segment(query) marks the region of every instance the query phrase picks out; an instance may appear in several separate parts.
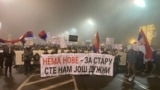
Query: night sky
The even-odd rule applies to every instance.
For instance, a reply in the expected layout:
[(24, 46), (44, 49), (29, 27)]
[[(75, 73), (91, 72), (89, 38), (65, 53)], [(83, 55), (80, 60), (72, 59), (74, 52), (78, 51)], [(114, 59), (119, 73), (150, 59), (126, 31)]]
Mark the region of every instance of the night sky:
[[(7, 38), (10, 33), (12, 39), (14, 39), (18, 38), (27, 31), (33, 31), (35, 37), (38, 37), (38, 32), (42, 31), (40, 30), (44, 30), (47, 32), (52, 36), (63, 34), (68, 30), (69, 34), (74, 34), (78, 35), (81, 40), (92, 40), (93, 42), (93, 36), (98, 30), (99, 34), (101, 43), (104, 42), (106, 37), (110, 37), (115, 39), (115, 43), (128, 43), (131, 38), (137, 38), (139, 33), (138, 31), (140, 26), (145, 25), (151, 24), (155, 24), (156, 30), (160, 30), (160, 0), (145, 0), (146, 2), (146, 7), (144, 8), (139, 7), (134, 4), (132, 0), (0, 0), (0, 22), (2, 23), (2, 27), (0, 31), (0, 38), (7, 39)], [(89, 19), (93, 21), (94, 25), (87, 23)], [(78, 31), (76, 32), (71, 32), (73, 29)]]

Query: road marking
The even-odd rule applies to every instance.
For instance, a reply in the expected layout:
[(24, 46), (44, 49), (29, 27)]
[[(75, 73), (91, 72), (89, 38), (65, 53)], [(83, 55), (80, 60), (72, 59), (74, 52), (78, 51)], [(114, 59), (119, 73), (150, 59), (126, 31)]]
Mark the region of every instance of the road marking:
[[(17, 89), (18, 90), (22, 90), (23, 87), (31, 85), (42, 82), (53, 79), (60, 77), (62, 76), (60, 76), (54, 77), (42, 79), (35, 81), (29, 82), (29, 81), (32, 77), (40, 75), (41, 74), (34, 74), (33, 76), (33, 74), (29, 76)], [(72, 82), (74, 83), (75, 90), (78, 90), (77, 84), (74, 76), (72, 76), (72, 79), (67, 81), (56, 84), (49, 86), (48, 86), (45, 88), (39, 89), (42, 90), (46, 90), (55, 88)]]
[(32, 75), (28, 77), (17, 89), (18, 90), (22, 90), (22, 89), (25, 85), (32, 77)]
[(128, 82), (118, 78), (115, 78), (118, 80), (125, 83), (130, 84), (132, 84)]
[(78, 90), (78, 88), (75, 78), (75, 76), (72, 76), (74, 84), (75, 90)]
[(40, 75), (41, 74), (34, 74), (33, 76), (33, 74), (29, 76), (17, 89), (18, 90), (22, 90), (23, 87), (29, 85), (30, 85), (41, 82), (46, 81), (48, 80), (57, 78), (58, 77), (53, 77), (39, 80), (27, 83), (32, 77)]
[(36, 81), (30, 82), (26, 84), (25, 85), (25, 86), (34, 84), (45, 81), (52, 79), (59, 78), (57, 77), (50, 77), (52, 78), (47, 78), (38, 80)]
[[(148, 90), (148, 87), (145, 85), (136, 80), (133, 81), (140, 87), (145, 90)], [(129, 83), (123, 80), (116, 77), (116, 79), (117, 79), (122, 82), (128, 83), (129, 85)], [(123, 76), (119, 76), (119, 77), (124, 78)], [(130, 84), (131, 84), (131, 83), (130, 82)]]
[(147, 90), (149, 88), (136, 80), (133, 81), (137, 84), (137, 85), (145, 90)]
[(32, 76), (40, 76), (40, 74), (35, 74)]
[(39, 89), (42, 90), (47, 90), (55, 88), (69, 83), (73, 82), (73, 80), (67, 80), (69, 81), (62, 82), (54, 85), (48, 86), (45, 88)]

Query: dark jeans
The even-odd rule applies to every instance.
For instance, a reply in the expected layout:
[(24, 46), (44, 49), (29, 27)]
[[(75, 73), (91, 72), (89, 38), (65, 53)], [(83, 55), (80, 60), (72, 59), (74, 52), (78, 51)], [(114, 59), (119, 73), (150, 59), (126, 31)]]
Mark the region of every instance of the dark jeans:
[(11, 75), (12, 71), (12, 66), (5, 66), (5, 75), (6, 75), (8, 71), (8, 67), (9, 68), (9, 72)]
[(26, 73), (31, 72), (31, 61), (29, 60), (24, 60), (24, 64), (25, 74), (28, 74)]
[(119, 72), (119, 63), (118, 62), (114, 62), (114, 75), (118, 74)]
[(3, 68), (4, 60), (5, 59), (1, 59), (0, 62), (0, 67)]

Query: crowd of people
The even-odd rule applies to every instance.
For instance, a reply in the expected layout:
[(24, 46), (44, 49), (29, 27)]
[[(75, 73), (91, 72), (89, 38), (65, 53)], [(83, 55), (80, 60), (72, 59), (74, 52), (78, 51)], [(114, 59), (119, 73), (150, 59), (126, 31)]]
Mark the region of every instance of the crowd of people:
[[(131, 48), (128, 51), (127, 48), (121, 50), (113, 49), (101, 48), (100, 53), (103, 54), (108, 54), (113, 55), (115, 56), (114, 67), (114, 75), (118, 74), (116, 73), (122, 73), (120, 72), (127, 73), (126, 75), (127, 77), (131, 76), (133, 77), (132, 80), (133, 81), (135, 77), (137, 72), (150, 73), (155, 73), (156, 65), (156, 51), (153, 51), (153, 58), (150, 60), (146, 60), (144, 57), (144, 56), (143, 52), (139, 51), (135, 51), (135, 50)], [(71, 46), (67, 48), (63, 49), (57, 46), (37, 46), (25, 46), (25, 48), (18, 48), (17, 46), (11, 45), (13, 46), (4, 46), (4, 47), (0, 49), (3, 50), (3, 53), (0, 54), (0, 65), (2, 70), (4, 68), (4, 74), (6, 77), (9, 71), (10, 76), (12, 73), (12, 66), (14, 66), (16, 60), (15, 59), (16, 55), (15, 50), (22, 50), (24, 51), (23, 56), (24, 54), (24, 74), (26, 74), (31, 73), (32, 69), (31, 61), (33, 57), (33, 50), (37, 49), (37, 47), (40, 49), (44, 50), (43, 54), (49, 54), (66, 53), (93, 53), (92, 47), (73, 47)], [(50, 52), (48, 52), (48, 50), (53, 50)], [(3, 67), (4, 65), (5, 67)]]

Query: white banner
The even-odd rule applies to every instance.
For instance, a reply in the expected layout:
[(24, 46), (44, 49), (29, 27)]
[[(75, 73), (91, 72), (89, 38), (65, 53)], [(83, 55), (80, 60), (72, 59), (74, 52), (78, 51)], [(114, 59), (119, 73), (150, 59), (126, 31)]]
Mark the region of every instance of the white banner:
[(112, 47), (112, 48), (120, 50), (122, 50), (123, 46), (122, 44), (114, 44)]
[(55, 36), (54, 35), (51, 39), (51, 43), (60, 45), (61, 48), (67, 48), (67, 45), (63, 37)]
[(106, 45), (113, 45), (114, 43), (114, 38), (106, 38)]
[(60, 39), (60, 47), (63, 48), (67, 48), (67, 45), (65, 40), (62, 36)]
[(75, 75), (85, 75), (89, 74), (94, 75), (104, 75), (113, 76), (113, 70), (114, 56), (110, 55), (102, 54), (91, 53), (87, 54), (77, 53), (78, 54), (68, 53), (64, 53), (62, 54), (42, 54), (41, 57), (40, 61), (41, 67), (41, 77), (53, 76), (62, 75), (66, 75), (70, 74)]

